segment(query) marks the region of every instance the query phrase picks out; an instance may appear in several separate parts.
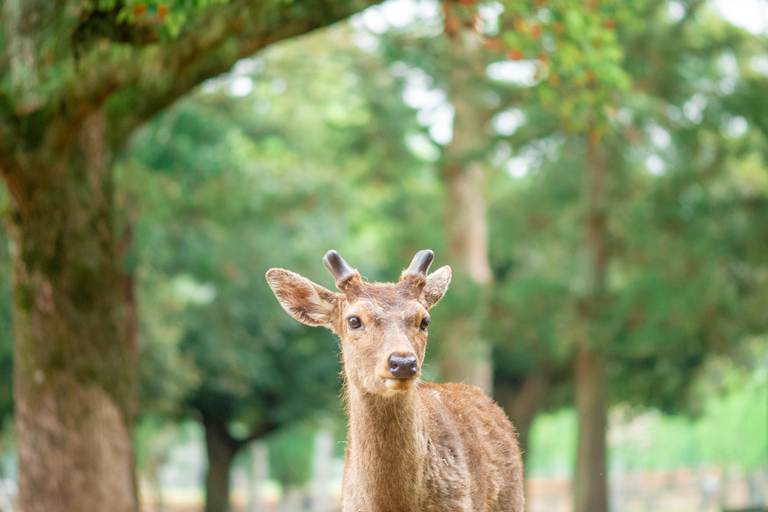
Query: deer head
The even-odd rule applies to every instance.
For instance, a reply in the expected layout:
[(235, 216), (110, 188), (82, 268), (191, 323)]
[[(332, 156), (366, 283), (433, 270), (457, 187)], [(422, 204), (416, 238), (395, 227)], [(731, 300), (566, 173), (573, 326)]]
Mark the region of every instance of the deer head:
[(275, 268), (267, 272), (267, 281), (284, 310), (298, 321), (311, 326), (323, 326), (335, 332), (341, 339), (342, 357), (347, 383), (363, 392), (389, 396), (409, 391), (420, 376), (426, 347), (430, 319), (428, 311), (441, 299), (448, 287), (451, 277), (451, 269), (446, 265), (433, 273), (427, 274), (435, 254), (430, 250), (423, 250), (416, 254), (411, 264), (402, 274), (398, 283), (366, 283), (359, 272), (348, 265), (336, 251), (329, 251), (322, 261), (334, 277), (336, 286), (341, 293), (333, 292), (291, 271)]

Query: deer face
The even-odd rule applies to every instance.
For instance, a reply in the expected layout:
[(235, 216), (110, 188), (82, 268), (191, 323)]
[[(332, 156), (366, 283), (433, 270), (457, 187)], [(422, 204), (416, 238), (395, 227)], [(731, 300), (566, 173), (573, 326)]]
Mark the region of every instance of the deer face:
[(342, 293), (332, 292), (295, 273), (281, 269), (271, 269), (267, 274), (268, 283), (286, 312), (301, 322), (313, 326), (323, 326), (332, 330), (341, 338), (343, 365), (348, 384), (363, 392), (389, 396), (408, 391), (420, 375), (426, 347), (429, 319), (429, 309), (437, 303), (446, 291), (451, 277), (450, 267), (445, 266), (428, 276), (428, 269), (434, 256), (433, 251), (422, 251), (417, 254), (409, 268), (404, 271), (398, 283), (367, 283), (334, 251), (329, 251), (323, 261), (336, 279), (336, 285)]
[(359, 298), (343, 302), (340, 311), (340, 319), (335, 330), (342, 340), (342, 354), (346, 376), (351, 384), (365, 391), (385, 395), (408, 390), (420, 375), (427, 342), (428, 311), (420, 301), (404, 298), (399, 284), (393, 285), (364, 284)]

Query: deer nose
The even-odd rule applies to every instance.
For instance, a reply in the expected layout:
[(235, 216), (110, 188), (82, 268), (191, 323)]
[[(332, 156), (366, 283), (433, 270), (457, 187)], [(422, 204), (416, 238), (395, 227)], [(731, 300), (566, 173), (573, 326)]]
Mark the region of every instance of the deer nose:
[(416, 356), (412, 354), (394, 353), (390, 355), (388, 363), (390, 373), (394, 378), (403, 379), (414, 377), (418, 371), (418, 365)]

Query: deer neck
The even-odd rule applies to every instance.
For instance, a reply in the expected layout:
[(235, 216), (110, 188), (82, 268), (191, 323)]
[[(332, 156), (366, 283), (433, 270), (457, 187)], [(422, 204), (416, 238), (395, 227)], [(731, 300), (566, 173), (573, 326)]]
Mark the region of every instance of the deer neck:
[(424, 497), (428, 441), (425, 427), (426, 423), (419, 395), (414, 386), (409, 392), (392, 397), (385, 397), (364, 393), (355, 389), (348, 390), (350, 428), (349, 433), (350, 465), (354, 475), (356, 498), (370, 510), (417, 510)]

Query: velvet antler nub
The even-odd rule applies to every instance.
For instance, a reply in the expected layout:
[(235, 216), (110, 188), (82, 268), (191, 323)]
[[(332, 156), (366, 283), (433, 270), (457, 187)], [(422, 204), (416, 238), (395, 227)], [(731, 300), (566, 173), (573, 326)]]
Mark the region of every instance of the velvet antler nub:
[(355, 273), (356, 271), (350, 267), (337, 251), (333, 250), (329, 250), (323, 258), (323, 263), (333, 276), (336, 281), (341, 280)]
[(407, 272), (415, 274), (427, 275), (432, 262), (434, 258), (434, 252), (429, 249), (418, 251), (407, 270)]
[(362, 279), (358, 271), (350, 266), (340, 255), (337, 251), (331, 250), (326, 253), (323, 259), (324, 264), (334, 277), (337, 288), (346, 294), (350, 294), (354, 295), (359, 290), (362, 283)]

